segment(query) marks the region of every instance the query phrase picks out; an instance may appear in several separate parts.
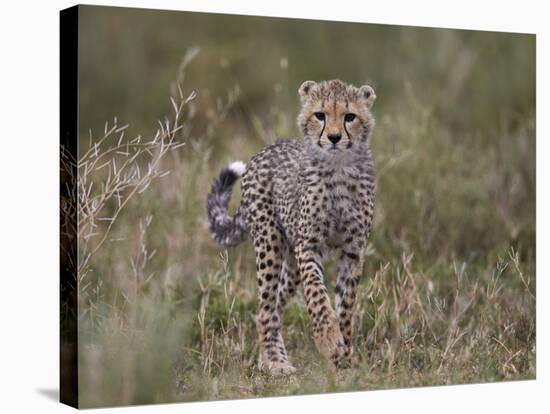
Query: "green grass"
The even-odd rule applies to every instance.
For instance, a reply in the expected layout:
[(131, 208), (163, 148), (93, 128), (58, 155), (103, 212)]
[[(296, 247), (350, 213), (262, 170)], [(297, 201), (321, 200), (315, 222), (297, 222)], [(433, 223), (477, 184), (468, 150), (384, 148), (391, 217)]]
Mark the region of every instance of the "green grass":
[[(530, 44), (524, 37), (452, 31), (435, 38), (432, 29), (397, 29), (378, 25), (367, 32), (395, 46), (392, 60), (383, 53), (385, 45), (368, 45), (369, 50), (386, 61), (374, 78), (380, 86), (374, 112), (378, 123), (371, 140), (377, 174), (377, 197), (375, 220), (358, 297), (355, 322), (360, 367), (334, 373), (315, 348), (301, 291), (284, 310), (284, 334), (296, 376), (275, 379), (256, 369), (257, 347), (253, 317), (256, 305), (254, 256), (249, 242), (226, 251), (210, 240), (205, 209), (206, 193), (217, 172), (230, 160), (248, 159), (276, 136), (294, 136), (297, 99), (291, 86), (306, 78), (318, 78), (317, 51), (301, 64), (290, 58), (288, 71), (267, 69), (263, 81), (239, 71), (229, 73), (210, 64), (226, 56), (244, 59), (242, 47), (207, 43), (189, 67), (182, 85), (185, 95), (196, 89), (198, 96), (183, 112), (184, 130), (177, 136), (187, 144), (163, 156), (161, 166), (171, 173), (155, 179), (146, 190), (133, 196), (118, 216), (104, 244), (96, 251), (79, 283), (79, 365), (80, 403), (84, 407), (283, 395), (529, 379), (535, 378), (535, 149), (534, 82), (531, 78)], [(162, 71), (176, 73), (161, 57), (182, 54), (181, 42), (175, 40), (176, 25), (131, 25), (148, 41), (138, 55), (123, 56), (108, 74), (89, 58), (100, 55), (106, 42), (92, 42), (112, 31), (124, 31), (125, 25), (109, 26), (110, 19), (126, 19), (123, 12), (87, 17), (84, 27), (98, 26), (82, 41), (95, 52), (83, 60), (81, 121), (99, 131), (90, 97), (108, 96), (123, 81), (116, 77), (128, 69), (127, 89), (136, 84), (131, 66), (159, 46)], [(148, 104), (161, 111), (154, 99), (113, 103), (109, 101), (107, 120), (121, 108), (128, 112), (129, 131), (149, 131), (140, 115)], [(280, 59), (286, 35), (273, 24), (273, 52)], [(413, 57), (406, 51), (432, 41), (435, 62), (425, 52)], [(443, 74), (461, 59), (464, 72), (448, 79)], [(332, 292), (336, 265), (328, 263), (325, 279)], [(99, 172), (90, 178), (100, 189), (106, 173)], [(168, 80), (153, 92), (166, 97)], [(117, 209), (114, 202), (105, 204), (106, 217)], [(160, 108), (166, 114), (172, 105), (165, 97)], [(123, 45), (126, 34), (116, 33), (110, 35)], [(354, 81), (358, 72), (336, 75)], [(362, 29), (355, 26), (347, 33), (358, 37)], [(235, 189), (232, 210), (238, 205), (239, 191)], [(242, 39), (235, 25), (230, 27), (236, 39)], [(216, 77), (216, 88), (202, 77)], [(349, 44), (342, 53), (352, 56)], [(109, 81), (98, 81), (101, 72)], [(492, 84), (485, 84), (490, 71)], [(284, 49), (292, 57), (298, 52)], [(509, 66), (518, 72), (511, 76)]]
[[(356, 308), (357, 347), (362, 358), (359, 368), (334, 374), (315, 349), (301, 293), (284, 312), (284, 332), (292, 360), (298, 369), (297, 377), (276, 380), (256, 369), (254, 260), (250, 243), (226, 252), (210, 241), (205, 214), (205, 194), (219, 164), (210, 162), (205, 141), (184, 147), (168, 163), (172, 172), (131, 201), (114, 228), (113, 242), (97, 253), (88, 279), (95, 288), (87, 287), (80, 295), (80, 357), (81, 401), (84, 406), (232, 398), (480, 382), (535, 378), (535, 249), (532, 195), (527, 184), (511, 186), (507, 183), (534, 180), (534, 176), (522, 176), (521, 165), (535, 155), (526, 140), (532, 139), (533, 125), (528, 120), (509, 143), (486, 152), (463, 145), (455, 147), (447, 131), (419, 109), (394, 121), (381, 119), (373, 140), (379, 173), (376, 219)], [(137, 231), (136, 220), (149, 213), (153, 218), (143, 234)], [(333, 263), (327, 267), (327, 282), (332, 289), (335, 269)], [(143, 261), (143, 251), (158, 251), (150, 260)], [(416, 125), (406, 136), (400, 129), (401, 125)], [(387, 136), (403, 137), (396, 146)], [(132, 268), (132, 262), (143, 264), (137, 272)]]

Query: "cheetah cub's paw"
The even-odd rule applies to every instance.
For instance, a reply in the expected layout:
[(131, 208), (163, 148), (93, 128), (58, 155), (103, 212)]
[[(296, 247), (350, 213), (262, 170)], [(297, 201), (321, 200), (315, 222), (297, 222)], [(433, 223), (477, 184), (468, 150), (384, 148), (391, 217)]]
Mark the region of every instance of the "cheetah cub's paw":
[(361, 357), (359, 354), (352, 351), (351, 352), (347, 357), (347, 362), (348, 360), (349, 367), (354, 369), (358, 368), (361, 362)]
[(332, 363), (335, 368), (346, 368), (349, 366), (349, 362), (346, 356), (346, 349), (341, 331), (335, 318), (333, 319), (335, 320), (329, 319), (330, 322), (321, 327), (317, 335), (315, 335), (315, 341), (320, 352)]
[(296, 368), (291, 364), (287, 361), (270, 361), (265, 358), (260, 358), (258, 362), (258, 367), (260, 370), (269, 372), (273, 376), (285, 376), (294, 374), (296, 372)]
[(347, 370), (345, 369), (357, 369), (361, 362), (361, 357), (357, 354), (352, 352), (346, 351), (343, 356), (333, 361), (335, 368)]

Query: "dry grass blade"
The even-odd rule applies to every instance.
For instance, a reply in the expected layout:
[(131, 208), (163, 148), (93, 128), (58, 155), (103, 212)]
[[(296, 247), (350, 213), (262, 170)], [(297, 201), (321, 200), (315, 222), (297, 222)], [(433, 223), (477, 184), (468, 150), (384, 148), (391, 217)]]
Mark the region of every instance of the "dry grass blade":
[[(158, 122), (159, 126), (151, 141), (143, 142), (140, 134), (132, 139), (126, 139), (124, 135), (128, 125), (119, 126), (116, 117), (113, 124), (105, 123), (103, 136), (98, 139), (91, 139), (89, 148), (76, 163), (77, 177), (72, 177), (76, 182), (79, 189), (77, 198), (65, 201), (65, 206), (78, 210), (78, 227), (79, 255), (78, 272), (82, 277), (89, 269), (90, 260), (106, 241), (118, 216), (133, 196), (145, 192), (153, 180), (167, 176), (169, 171), (161, 169), (161, 162), (167, 154), (183, 146), (185, 142), (180, 142), (177, 137), (183, 125), (183, 108), (193, 100), (196, 95), (193, 91), (187, 96), (180, 93), (177, 99), (170, 97), (173, 112), (171, 117)], [(192, 50), (182, 61), (183, 68), (195, 57), (198, 50)], [(107, 226), (100, 226), (97, 222), (108, 222)], [(115, 200), (114, 209), (111, 204), (111, 200)], [(181, 92), (181, 85), (177, 84), (178, 90)], [(143, 164), (147, 165), (145, 169), (139, 167)]]

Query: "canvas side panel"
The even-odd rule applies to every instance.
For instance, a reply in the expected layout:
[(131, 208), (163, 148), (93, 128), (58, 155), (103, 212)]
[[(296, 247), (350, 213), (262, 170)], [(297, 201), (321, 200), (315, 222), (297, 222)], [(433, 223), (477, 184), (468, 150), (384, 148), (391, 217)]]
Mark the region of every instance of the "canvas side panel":
[(77, 276), (77, 173), (78, 87), (78, 6), (60, 11), (60, 198), (60, 355), (60, 401), (74, 407), (78, 407), (78, 381)]

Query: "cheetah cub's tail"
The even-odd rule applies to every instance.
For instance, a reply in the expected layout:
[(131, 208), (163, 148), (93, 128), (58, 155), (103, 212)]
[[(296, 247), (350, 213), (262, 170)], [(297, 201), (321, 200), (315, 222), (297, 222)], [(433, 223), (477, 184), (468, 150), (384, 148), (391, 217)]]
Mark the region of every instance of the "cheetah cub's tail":
[(246, 225), (240, 206), (237, 212), (232, 218), (229, 213), (228, 206), (233, 186), (239, 177), (245, 173), (246, 169), (246, 165), (241, 161), (237, 161), (230, 164), (227, 168), (223, 169), (213, 184), (207, 199), (207, 210), (211, 233), (216, 242), (223, 246), (235, 246), (244, 240), (247, 236)]

